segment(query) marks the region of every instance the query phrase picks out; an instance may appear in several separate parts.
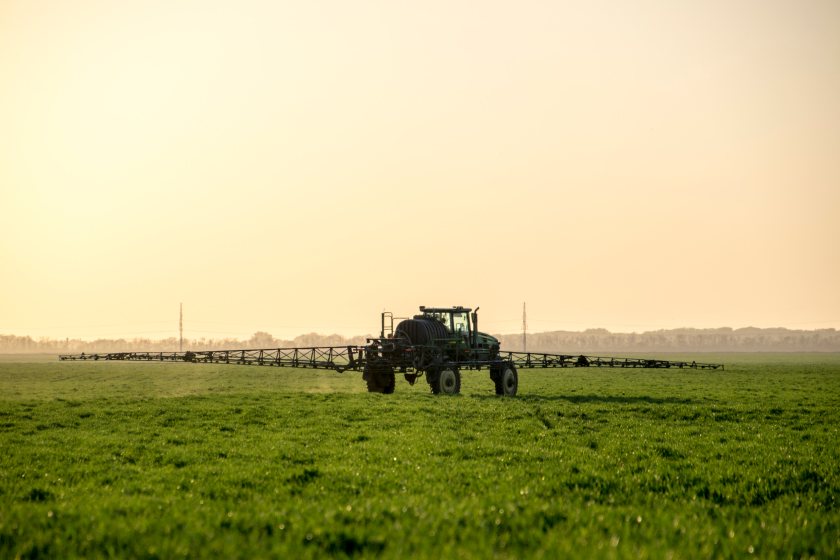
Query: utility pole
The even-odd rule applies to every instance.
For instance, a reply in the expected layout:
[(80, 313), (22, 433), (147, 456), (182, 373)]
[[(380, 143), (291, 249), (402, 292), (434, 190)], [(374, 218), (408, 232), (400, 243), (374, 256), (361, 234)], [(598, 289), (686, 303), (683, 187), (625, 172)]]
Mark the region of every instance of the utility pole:
[(183, 303), (180, 303), (179, 329), (179, 352), (183, 352)]
[(523, 302), (522, 323), (522, 336), (523, 352), (527, 352), (527, 323), (526, 308), (526, 304), (527, 303)]

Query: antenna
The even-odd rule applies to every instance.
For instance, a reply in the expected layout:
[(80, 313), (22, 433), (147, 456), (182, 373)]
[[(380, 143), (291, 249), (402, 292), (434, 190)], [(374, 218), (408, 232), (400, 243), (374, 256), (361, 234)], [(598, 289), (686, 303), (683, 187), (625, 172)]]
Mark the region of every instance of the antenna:
[(523, 352), (527, 352), (527, 321), (526, 308), (526, 304), (527, 303), (523, 302), (522, 323), (522, 334)]
[(183, 352), (183, 303), (180, 303), (179, 327), (179, 352)]

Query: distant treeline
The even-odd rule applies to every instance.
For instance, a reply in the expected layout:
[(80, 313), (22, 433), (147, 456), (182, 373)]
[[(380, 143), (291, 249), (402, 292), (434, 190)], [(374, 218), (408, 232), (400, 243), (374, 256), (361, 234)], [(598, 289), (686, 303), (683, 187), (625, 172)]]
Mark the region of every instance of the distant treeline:
[[(640, 333), (612, 333), (604, 329), (591, 329), (581, 332), (559, 331), (527, 334), (527, 350), (538, 352), (564, 352), (575, 353), (672, 351), (679, 352), (783, 352), (840, 351), (840, 331), (833, 329), (807, 330), (791, 330), (783, 328), (756, 328), (752, 327), (736, 329), (727, 328), (697, 329), (689, 328), (651, 331)], [(500, 340), (502, 349), (521, 352), (523, 345), (522, 334), (512, 335), (496, 335)]]
[[(100, 339), (89, 341), (68, 338), (61, 340), (44, 338), (34, 339), (28, 336), (0, 335), (0, 353), (91, 353), (145, 351), (179, 351), (179, 339), (174, 337), (158, 340), (142, 338), (124, 339)], [(366, 336), (346, 338), (339, 335), (324, 335), (313, 333), (301, 335), (291, 340), (276, 339), (270, 333), (258, 332), (245, 341), (233, 338), (215, 339), (184, 339), (183, 350), (206, 350), (295, 347), (360, 345), (365, 343)]]
[[(840, 331), (835, 329), (805, 330), (792, 330), (781, 328), (750, 328), (684, 329), (662, 330), (639, 333), (612, 333), (604, 329), (590, 329), (582, 332), (560, 331), (527, 334), (527, 350), (536, 352), (587, 353), (667, 351), (684, 352), (783, 352), (840, 351)], [(36, 340), (28, 336), (0, 335), (0, 353), (81, 353), (135, 351), (178, 351), (180, 342), (175, 337), (159, 340), (141, 338), (127, 339), (101, 339), (90, 341), (69, 338), (62, 340), (42, 338)], [(345, 337), (338, 335), (305, 334), (290, 340), (277, 339), (267, 332), (258, 332), (246, 340), (230, 338), (218, 339), (184, 339), (183, 350), (199, 350), (359, 345), (365, 344), (367, 336)], [(503, 350), (522, 351), (523, 342), (521, 334), (498, 335)]]

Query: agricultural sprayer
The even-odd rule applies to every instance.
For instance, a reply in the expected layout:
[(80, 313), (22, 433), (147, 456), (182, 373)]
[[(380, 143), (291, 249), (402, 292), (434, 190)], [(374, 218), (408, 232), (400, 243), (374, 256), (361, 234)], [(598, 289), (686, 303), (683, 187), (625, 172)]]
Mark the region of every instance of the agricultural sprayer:
[(462, 370), (487, 370), (498, 395), (515, 396), (518, 389), (518, 370), (525, 368), (560, 368), (575, 367), (723, 369), (723, 364), (637, 358), (624, 358), (527, 352), (507, 352), (501, 350), (498, 339), (478, 330), (478, 307), (474, 311), (466, 307), (432, 308), (421, 306), (419, 314), (394, 324), (395, 318), (391, 312), (382, 312), (380, 337), (367, 339), (366, 345), (294, 348), (223, 350), (172, 352), (130, 352), (60, 355), (60, 360), (100, 360), (179, 361), (202, 363), (223, 363), (285, 367), (333, 369), (339, 372), (360, 370), (369, 392), (394, 393), (397, 374), (401, 374), (412, 385), (423, 375), (434, 394), (455, 394), (460, 392)]

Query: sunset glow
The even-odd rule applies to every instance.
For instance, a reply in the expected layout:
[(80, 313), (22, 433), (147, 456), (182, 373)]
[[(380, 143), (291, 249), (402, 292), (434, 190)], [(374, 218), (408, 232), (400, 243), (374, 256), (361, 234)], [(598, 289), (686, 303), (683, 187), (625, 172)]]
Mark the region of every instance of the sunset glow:
[(527, 300), (530, 330), (603, 328), (622, 332), (691, 326), (840, 328), (840, 3), (833, 1), (384, 2), (132, 1), (29, 2), (6, 0), (0, 6), (0, 333), (52, 337), (165, 337), (177, 334), (178, 304), (184, 302), (186, 337), (246, 337), (260, 329), (284, 338), (311, 331), (352, 335), (377, 332), (381, 310), (408, 316), (421, 304), (481, 306), (483, 331), (506, 333), (520, 329), (522, 302)]

